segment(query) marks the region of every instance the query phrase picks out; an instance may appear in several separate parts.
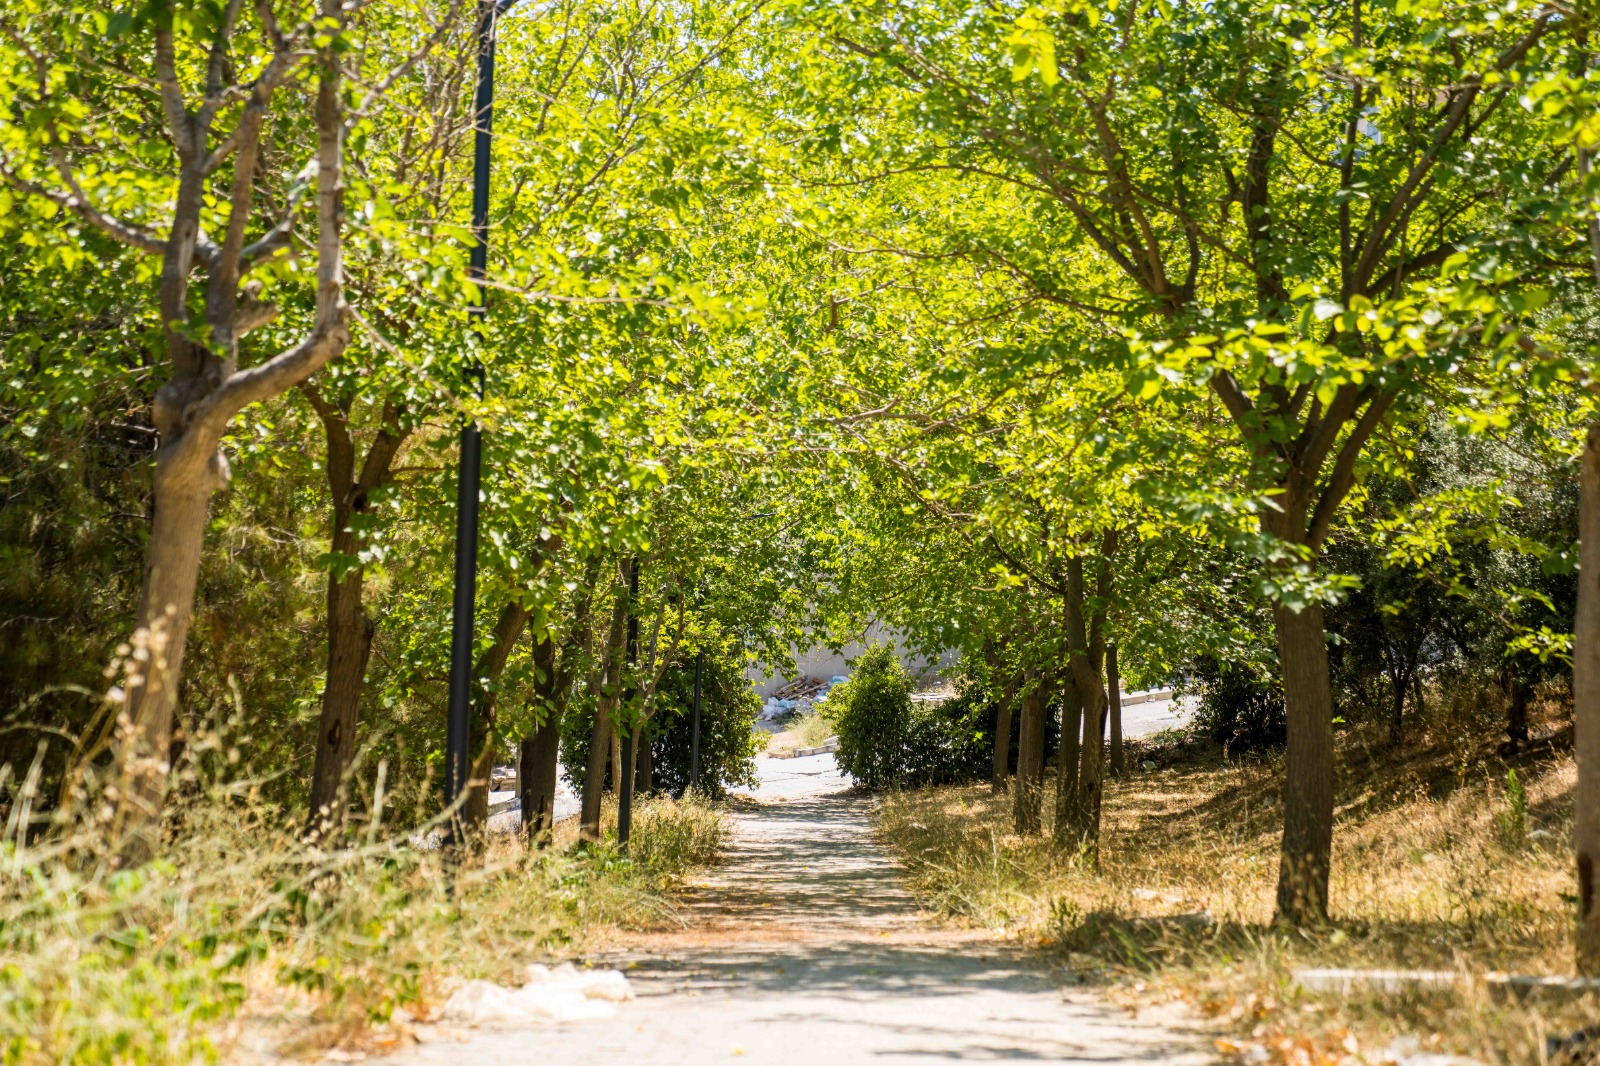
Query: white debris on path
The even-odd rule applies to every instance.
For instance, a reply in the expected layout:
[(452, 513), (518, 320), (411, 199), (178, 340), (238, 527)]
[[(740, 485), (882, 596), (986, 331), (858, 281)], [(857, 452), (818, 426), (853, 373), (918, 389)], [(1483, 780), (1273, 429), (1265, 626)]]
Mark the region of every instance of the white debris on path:
[(537, 964), (527, 966), (525, 984), (513, 989), (483, 980), (471, 980), (456, 990), (441, 1008), (440, 1021), (471, 1026), (521, 1025), (596, 1020), (614, 1015), (617, 1004), (634, 998), (627, 978), (617, 970), (579, 970), (569, 962), (554, 969)]

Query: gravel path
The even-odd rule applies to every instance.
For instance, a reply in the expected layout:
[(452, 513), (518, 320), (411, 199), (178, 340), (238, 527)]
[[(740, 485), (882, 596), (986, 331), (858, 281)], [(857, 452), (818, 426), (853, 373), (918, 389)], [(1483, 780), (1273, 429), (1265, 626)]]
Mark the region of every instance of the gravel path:
[(386, 1061), (407, 1066), (510, 1066), (514, 1064), (668, 1066), (727, 1062), (782, 1066), (853, 1066), (870, 1063), (1029, 1061), (1108, 1064), (1144, 1062), (1195, 1064), (1211, 1061), (1201, 1038), (1148, 1011), (1134, 1019), (1091, 989), (1064, 989), (1027, 953), (978, 933), (944, 930), (919, 917), (894, 863), (869, 832), (869, 800), (844, 792), (829, 755), (812, 760), (761, 760), (764, 780), (756, 800), (735, 816), (736, 832), (726, 865), (688, 889), (684, 902), (688, 926), (671, 934), (643, 936), (589, 962), (625, 969), (638, 996), (609, 1020), (535, 1029), (474, 1031), (421, 1046)]

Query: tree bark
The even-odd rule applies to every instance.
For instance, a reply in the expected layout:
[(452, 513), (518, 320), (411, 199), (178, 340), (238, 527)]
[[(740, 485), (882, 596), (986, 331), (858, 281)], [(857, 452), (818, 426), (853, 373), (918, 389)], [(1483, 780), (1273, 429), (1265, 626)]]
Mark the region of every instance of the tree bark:
[(371, 493), (388, 479), (391, 466), (406, 435), (399, 427), (397, 409), (386, 403), (380, 428), (357, 475), (354, 443), (345, 408), (329, 404), (314, 387), (301, 385), (324, 426), (326, 442), (326, 472), (333, 508), (330, 547), (332, 562), (327, 585), (327, 667), (312, 779), (309, 828), (314, 835), (325, 835), (341, 825), (346, 813), (346, 778), (354, 753), (362, 690), (375, 628), (363, 605), (364, 567), (360, 562), (361, 538), (353, 520), (365, 511)]
[(513, 648), (525, 629), (531, 611), (519, 601), (510, 601), (503, 607), (493, 631), (493, 641), (474, 666), (474, 693), (471, 736), (469, 751), (474, 753), (461, 815), (463, 829), (469, 839), (481, 838), (487, 824), (490, 780), (496, 753), (497, 687)]
[(1062, 847), (1074, 847), (1080, 838), (1082, 821), (1078, 810), (1079, 792), (1080, 735), (1083, 721), (1083, 699), (1070, 668), (1066, 673), (1063, 690), (1061, 726), (1058, 753), (1056, 806), (1052, 838), (1056, 845)]
[(1014, 814), (1016, 831), (1023, 835), (1038, 833), (1041, 828), (1041, 786), (1044, 758), (1044, 698), (1036, 671), (1030, 671), (1022, 701), (1019, 728), (1019, 755), (1016, 779), (1014, 785)]
[(1117, 655), (1117, 644), (1111, 643), (1107, 646), (1106, 657), (1107, 691), (1109, 700), (1110, 770), (1112, 776), (1121, 778), (1126, 772), (1121, 712), (1121, 683)]
[(557, 661), (548, 637), (534, 648), (540, 680), (549, 677), (545, 714), (532, 736), (523, 739), (521, 775), (524, 790), (521, 800), (524, 830), (532, 847), (548, 847), (552, 840), (554, 803), (559, 780), (560, 729), (571, 697), (578, 670), (587, 661), (592, 648), (590, 617), (594, 586), (600, 573), (600, 560), (593, 556), (587, 564), (574, 600), (569, 633)]
[(591, 842), (600, 840), (600, 818), (607, 763), (612, 751), (614, 736), (611, 727), (611, 715), (620, 694), (622, 661), (625, 639), (625, 627), (629, 598), (627, 593), (630, 562), (624, 561), (620, 566), (619, 584), (614, 589), (612, 610), (605, 646), (605, 663), (586, 768), (580, 818), (580, 839)]
[[(1580, 477), (1578, 594), (1574, 625), (1573, 686), (1577, 773), (1574, 840), (1579, 909), (1576, 939), (1576, 965), (1580, 974), (1600, 976), (1600, 909), (1597, 905), (1595, 883), (1600, 864), (1600, 422), (1589, 427), (1582, 455)], [(1600, 250), (1596, 250), (1597, 271), (1600, 271)]]
[(639, 796), (648, 795), (653, 789), (653, 761), (647, 732), (642, 725), (637, 733), (635, 743), (636, 771), (635, 794)]
[(1279, 603), (1274, 610), (1287, 716), (1287, 750), (1284, 792), (1284, 823), (1276, 904), (1278, 919), (1300, 925), (1321, 924), (1327, 917), (1334, 791), (1333, 704), (1321, 604), (1312, 604), (1296, 612)]
[(1007, 681), (996, 709), (996, 720), (993, 746), (992, 787), (993, 794), (1000, 795), (1006, 793), (1010, 767), (1010, 747), (1012, 728), (1012, 709), (1019, 679), (1014, 676)]

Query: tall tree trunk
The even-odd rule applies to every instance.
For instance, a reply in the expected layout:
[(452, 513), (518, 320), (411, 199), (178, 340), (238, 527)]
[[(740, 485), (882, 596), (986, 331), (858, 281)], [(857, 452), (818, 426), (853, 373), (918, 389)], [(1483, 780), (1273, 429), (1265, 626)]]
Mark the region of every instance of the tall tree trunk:
[(1076, 846), (1081, 834), (1081, 819), (1078, 808), (1079, 788), (1080, 737), (1083, 719), (1083, 699), (1072, 672), (1069, 668), (1065, 673), (1058, 754), (1055, 820), (1052, 835), (1053, 842), (1060, 847)]
[(1508, 751), (1513, 754), (1519, 751), (1529, 738), (1527, 711), (1530, 693), (1530, 689), (1517, 668), (1515, 660), (1506, 662), (1503, 685), (1508, 702), (1507, 723)]
[(532, 734), (522, 739), (519, 749), (521, 790), (520, 802), (523, 828), (530, 846), (544, 847), (549, 845), (554, 823), (554, 803), (558, 785), (560, 733), (560, 719), (553, 714), (537, 726)]
[(1044, 696), (1036, 671), (1030, 671), (1022, 701), (1019, 728), (1019, 754), (1016, 779), (1013, 787), (1015, 828), (1018, 833), (1025, 835), (1039, 832), (1041, 828), (1041, 786), (1044, 758)]
[(326, 473), (333, 510), (330, 543), (331, 566), (327, 585), (327, 666), (311, 788), (309, 829), (316, 835), (329, 833), (343, 823), (346, 811), (346, 778), (353, 758), (362, 691), (375, 628), (363, 605), (364, 567), (360, 561), (361, 537), (353, 522), (366, 511), (370, 494), (388, 480), (391, 466), (407, 434), (398, 425), (398, 411), (391, 403), (384, 406), (381, 426), (357, 474), (355, 445), (345, 406), (331, 404), (309, 382), (300, 387), (323, 423), (326, 441)]
[(646, 729), (642, 725), (636, 737), (635, 748), (637, 765), (635, 791), (636, 795), (647, 795), (653, 791), (653, 762), (649, 739)]
[(589, 621), (594, 586), (599, 577), (600, 559), (591, 557), (574, 600), (569, 634), (557, 660), (547, 630), (543, 641), (535, 647), (535, 657), (541, 683), (548, 677), (545, 713), (532, 735), (523, 739), (521, 750), (521, 765), (523, 828), (532, 847), (547, 847), (553, 836), (555, 798), (559, 781), (560, 728), (572, 693), (578, 670), (586, 661), (592, 649), (592, 631)]
[(1005, 793), (1009, 776), (1012, 723), (1012, 710), (1017, 688), (1018, 678), (1014, 676), (1007, 681), (996, 709), (996, 720), (993, 745), (992, 781), (992, 792), (997, 795)]
[(1389, 726), (1389, 741), (1392, 746), (1397, 746), (1402, 742), (1403, 736), (1404, 712), (1405, 701), (1410, 683), (1409, 671), (1401, 670), (1391, 678), (1393, 691), (1392, 695), (1391, 716)]
[(1287, 726), (1287, 750), (1284, 792), (1284, 823), (1276, 904), (1278, 919), (1301, 925), (1313, 925), (1326, 921), (1327, 912), (1334, 796), (1333, 703), (1321, 604), (1312, 604), (1296, 612), (1279, 603), (1273, 610), (1284, 686)]
[(513, 601), (506, 604), (496, 621), (492, 642), (474, 666), (475, 687), (469, 751), (474, 753), (461, 815), (462, 826), (469, 839), (480, 838), (486, 828), (489, 802), (489, 788), (495, 757), (501, 750), (496, 742), (498, 684), (514, 647), (526, 626), (531, 611), (520, 602)]
[(1113, 777), (1122, 777), (1126, 772), (1122, 727), (1121, 680), (1118, 665), (1117, 646), (1114, 642), (1107, 645), (1106, 658), (1107, 690), (1109, 703), (1110, 759), (1110, 771)]
[[(1579, 478), (1579, 572), (1574, 628), (1573, 667), (1574, 726), (1577, 769), (1574, 839), (1579, 909), (1576, 937), (1576, 964), (1579, 974), (1600, 977), (1600, 906), (1596, 902), (1595, 883), (1600, 856), (1600, 422), (1589, 426), (1581, 459)], [(1600, 216), (1592, 216), (1587, 227), (1593, 272), (1600, 285)], [(1581, 146), (1577, 152), (1578, 170), (1586, 183), (1592, 178), (1594, 152)], [(1589, 389), (1600, 394), (1600, 384), (1591, 379)], [(1586, 57), (1586, 66), (1592, 66), (1592, 58)]]
[(1080, 846), (1089, 865), (1097, 865), (1104, 768), (1104, 737), (1107, 700), (1100, 672), (1104, 657), (1103, 633), (1112, 580), (1111, 567), (1119, 536), (1114, 528), (1106, 532), (1102, 542), (1095, 586), (1095, 609), (1087, 620), (1083, 561), (1080, 556), (1068, 559), (1065, 599), (1069, 665), (1082, 701), (1082, 740), (1075, 815)]
[(624, 561), (620, 566), (619, 584), (614, 588), (612, 609), (604, 650), (605, 656), (603, 677), (587, 761), (580, 816), (580, 839), (588, 841), (598, 841), (600, 837), (600, 821), (607, 762), (611, 755), (614, 739), (611, 718), (620, 694), (622, 663), (625, 640), (625, 627), (629, 598), (627, 593), (630, 562)]
[[(1578, 597), (1574, 623), (1573, 686), (1577, 771), (1574, 838), (1579, 908), (1576, 948), (1577, 970), (1584, 975), (1600, 976), (1600, 907), (1596, 901), (1595, 881), (1600, 869), (1600, 422), (1589, 427), (1582, 455), (1580, 476)], [(1597, 271), (1600, 271), (1600, 250), (1596, 250)]]
[(139, 865), (153, 856), (159, 843), (160, 818), (170, 771), (168, 760), (187, 637), (192, 621), (193, 606), (212, 485), (208, 479), (195, 486), (193, 478), (174, 479), (181, 483), (163, 485), (163, 471), (158, 458), (150, 541), (147, 550), (143, 591), (126, 686), (127, 724), (120, 728), (118, 740), (118, 780), (113, 835), (124, 865)]

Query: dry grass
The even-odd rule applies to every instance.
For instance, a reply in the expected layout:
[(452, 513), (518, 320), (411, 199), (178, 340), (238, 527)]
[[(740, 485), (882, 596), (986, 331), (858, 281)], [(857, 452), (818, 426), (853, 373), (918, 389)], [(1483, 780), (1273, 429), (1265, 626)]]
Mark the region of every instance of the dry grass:
[(681, 875), (715, 858), (725, 833), (722, 816), (702, 802), (645, 801), (638, 811), (631, 857), (609, 845), (579, 850), (565, 848), (573, 829), (564, 827), (553, 850), (530, 853), (515, 836), (494, 837), (480, 856), (449, 870), (442, 855), (405, 838), (360, 840), (340, 850), (318, 850), (284, 829), (280, 812), (210, 795), (187, 806), (162, 860), (136, 872), (106, 873), (64, 851), (60, 838), (22, 847), (14, 835), (0, 850), (0, 1059), (6, 1063), (176, 1063), (242, 1057), (253, 1043), (308, 1055), (340, 1044), (382, 1048), (404, 1038), (406, 1018), (426, 1018), (460, 977), (511, 978), (526, 962), (574, 953), (614, 929), (661, 926), (677, 920), (669, 894)]
[[(1158, 764), (1107, 786), (1100, 871), (1094, 873), (1041, 838), (1020, 838), (1011, 831), (1009, 798), (991, 796), (988, 787), (928, 790), (888, 796), (879, 809), (879, 830), (907, 861), (915, 888), (927, 902), (954, 918), (1030, 938), (1078, 972), (1103, 967), (1113, 983), (1154, 985), (1191, 998), (1220, 1019), (1240, 1052), (1284, 1062), (1383, 1061), (1372, 1049), (1406, 1037), (1492, 1061), (1542, 1064), (1544, 1040), (1600, 1020), (1595, 1004), (1493, 1004), (1479, 991), (1332, 999), (1293, 989), (1292, 971), (1309, 966), (1438, 968), (1474, 974), (1492, 970), (1569, 974), (1573, 914), (1570, 834), (1573, 770), (1570, 725), (1507, 766), (1492, 744), (1453, 742), (1462, 733), (1445, 723), (1398, 752), (1366, 743), (1359, 733), (1342, 737), (1340, 792), (1331, 890), (1335, 924), (1316, 933), (1270, 926), (1277, 862), (1280, 767), (1276, 757), (1229, 762), (1208, 745), (1178, 743), (1140, 751), (1133, 760)], [(1526, 813), (1506, 795), (1508, 769), (1526, 786)]]
[(817, 711), (813, 710), (794, 719), (783, 732), (772, 734), (768, 740), (766, 750), (773, 753), (820, 746), (836, 733), (836, 725)]

